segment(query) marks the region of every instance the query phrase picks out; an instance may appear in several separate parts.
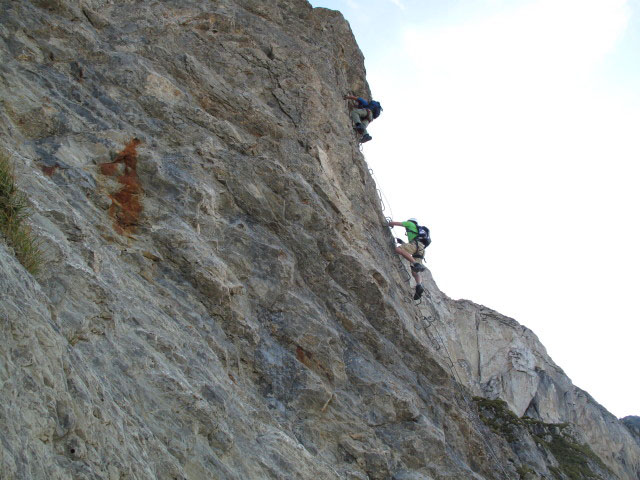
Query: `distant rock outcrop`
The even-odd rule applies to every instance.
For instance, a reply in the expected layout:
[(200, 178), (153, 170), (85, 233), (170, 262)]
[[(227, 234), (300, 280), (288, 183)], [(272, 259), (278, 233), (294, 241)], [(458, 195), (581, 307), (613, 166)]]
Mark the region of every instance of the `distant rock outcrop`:
[(640, 417), (636, 416), (627, 416), (622, 419), (623, 424), (628, 428), (640, 445)]
[[(640, 476), (640, 461), (639, 452), (627, 428), (586, 392), (574, 386), (571, 381), (547, 354), (545, 349), (534, 333), (514, 320), (483, 307), (467, 301), (452, 301), (443, 296), (436, 297), (430, 310), (439, 318), (448, 319), (444, 323), (444, 336), (447, 350), (455, 362), (455, 369), (458, 379), (477, 395), (487, 398), (504, 400), (512, 412), (519, 416), (524, 416), (549, 424), (569, 423), (576, 427), (575, 434), (582, 442), (587, 443), (614, 472), (622, 478), (635, 478)], [(438, 291), (431, 287), (430, 292)]]
[[(484, 307), (447, 298), (429, 277), (421, 305), (411, 303), (404, 264), (395, 255), (370, 172), (353, 136), (344, 93), (369, 94), (362, 56), (347, 23), (338, 12), (312, 7), (304, 0), (191, 0), (152, 2), (137, 0), (37, 0), (0, 3), (0, 148), (11, 157), (20, 189), (30, 195), (33, 233), (42, 241), (47, 261), (37, 279), (27, 273), (4, 242), (0, 240), (0, 479), (394, 479), (399, 480), (640, 478), (640, 450), (633, 420), (624, 425), (571, 383), (529, 329)], [(584, 464), (576, 475), (567, 461), (577, 458)]]

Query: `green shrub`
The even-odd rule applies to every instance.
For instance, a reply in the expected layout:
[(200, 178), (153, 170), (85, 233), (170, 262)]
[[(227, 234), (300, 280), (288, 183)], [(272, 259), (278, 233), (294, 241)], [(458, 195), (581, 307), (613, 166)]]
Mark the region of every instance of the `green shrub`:
[(34, 275), (38, 273), (42, 265), (43, 256), (40, 243), (33, 235), (30, 228), (25, 223), (30, 214), (29, 202), (25, 194), (19, 191), (16, 186), (14, 172), (9, 158), (0, 152), (0, 233), (4, 238), (6, 242), (13, 250), (17, 258), (28, 271)]
[(527, 474), (535, 474), (536, 472), (532, 469), (525, 465), (522, 465), (516, 468), (516, 472), (518, 473), (520, 479), (524, 479), (525, 478)]
[[(613, 475), (609, 469), (588, 445), (578, 443), (565, 429), (570, 425), (566, 423), (556, 424), (550, 424), (528, 417), (519, 418), (510, 410), (505, 402), (499, 399), (491, 400), (480, 397), (473, 398), (479, 408), (480, 418), (493, 432), (503, 437), (508, 443), (513, 444), (527, 432), (539, 447), (552, 454), (558, 463), (558, 467), (548, 466), (556, 479), (565, 478), (572, 480), (602, 480), (603, 476), (598, 471)], [(524, 465), (516, 470), (521, 479), (532, 471), (528, 466)]]
[(552, 442), (545, 443), (559, 463), (560, 470), (572, 480), (593, 479), (601, 479), (602, 477), (590, 468), (590, 462), (596, 465), (602, 470), (608, 473), (612, 473), (602, 461), (591, 449), (588, 445), (577, 443), (570, 438), (560, 435), (552, 434)]

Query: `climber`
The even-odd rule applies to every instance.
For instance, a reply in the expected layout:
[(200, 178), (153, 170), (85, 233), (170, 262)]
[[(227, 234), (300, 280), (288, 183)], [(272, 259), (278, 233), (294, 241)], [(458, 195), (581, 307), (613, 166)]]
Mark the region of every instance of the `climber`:
[(420, 273), (426, 269), (422, 262), (424, 258), (425, 249), (431, 242), (429, 230), (428, 227), (420, 226), (414, 217), (404, 222), (399, 222), (389, 221), (388, 227), (400, 226), (405, 227), (408, 240), (406, 244), (400, 239), (396, 239), (400, 245), (394, 250), (400, 255), (406, 259), (411, 263), (411, 271), (416, 283), (415, 293), (413, 299), (418, 301), (423, 294), (424, 290)]
[(366, 129), (370, 122), (379, 117), (381, 111), (383, 110), (379, 102), (372, 100), (368, 101), (362, 98), (349, 95), (345, 95), (343, 98), (357, 102), (356, 106), (352, 109), (350, 114), (351, 118), (354, 123), (354, 129), (361, 135), (360, 139), (360, 143), (364, 143), (372, 139)]

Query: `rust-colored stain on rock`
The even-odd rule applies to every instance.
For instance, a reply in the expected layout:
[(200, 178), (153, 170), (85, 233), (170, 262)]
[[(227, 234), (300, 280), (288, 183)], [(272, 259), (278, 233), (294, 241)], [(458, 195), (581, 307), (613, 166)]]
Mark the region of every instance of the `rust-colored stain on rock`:
[(52, 166), (41, 165), (41, 169), (42, 171), (46, 176), (50, 177), (55, 173), (59, 166), (57, 163)]
[(109, 214), (114, 220), (114, 228), (120, 234), (134, 233), (142, 211), (142, 207), (139, 197), (142, 191), (137, 172), (137, 146), (142, 142), (134, 137), (116, 157), (112, 162), (99, 165), (100, 171), (103, 175), (114, 176), (119, 183), (123, 185), (120, 190), (111, 194), (112, 204), (109, 209)]
[(298, 360), (299, 361), (304, 364), (308, 367), (311, 368), (311, 360), (312, 354), (308, 352), (305, 351), (302, 347), (298, 346), (296, 348), (296, 356)]

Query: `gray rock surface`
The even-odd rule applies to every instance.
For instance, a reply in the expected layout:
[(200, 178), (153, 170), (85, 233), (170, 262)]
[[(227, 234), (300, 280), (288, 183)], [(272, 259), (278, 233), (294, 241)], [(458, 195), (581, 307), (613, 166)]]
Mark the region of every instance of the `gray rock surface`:
[(392, 251), (373, 181), (352, 134), (343, 93), (368, 94), (362, 54), (340, 13), (313, 8), (304, 0), (245, 0), (144, 2), (133, 0), (37, 0), (0, 2), (0, 147), (12, 156), (19, 184), (33, 202), (33, 233), (43, 241), (47, 262), (37, 279), (29, 275), (0, 241), (0, 439), (0, 479), (259, 479), (263, 478), (430, 479), (519, 479), (523, 458), (481, 421), (470, 394), (504, 399), (513, 411), (549, 422), (569, 422), (620, 479), (638, 479), (640, 448), (626, 428), (568, 380), (528, 329), (483, 307), (446, 298), (430, 277), (425, 300), (419, 308), (410, 303), (405, 267)]
[(517, 470), (520, 478), (531, 479), (556, 478), (585, 479), (601, 479), (617, 478), (614, 474), (584, 441), (584, 437), (576, 426), (570, 423), (550, 424), (528, 417), (520, 418), (511, 411), (503, 400), (490, 400), (480, 397), (475, 397), (482, 420), (486, 424), (509, 445), (509, 447), (521, 462)]
[(625, 425), (635, 438), (640, 445), (640, 417), (636, 416), (627, 416), (622, 419), (623, 424)]
[(433, 317), (443, 319), (440, 335), (444, 342), (447, 356), (440, 356), (442, 365), (449, 363), (448, 356), (453, 360), (455, 377), (477, 395), (488, 398), (504, 400), (512, 411), (519, 416), (526, 416), (551, 424), (568, 422), (578, 427), (579, 435), (620, 478), (640, 478), (640, 453), (625, 425), (593, 399), (588, 393), (573, 385), (571, 381), (547, 354), (545, 349), (533, 332), (515, 321), (485, 307), (466, 301), (452, 301), (431, 286), (433, 302), (429, 309)]

